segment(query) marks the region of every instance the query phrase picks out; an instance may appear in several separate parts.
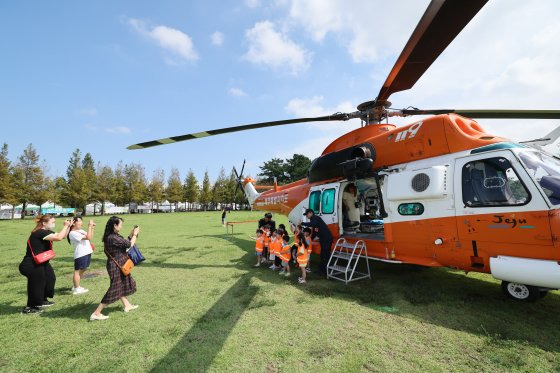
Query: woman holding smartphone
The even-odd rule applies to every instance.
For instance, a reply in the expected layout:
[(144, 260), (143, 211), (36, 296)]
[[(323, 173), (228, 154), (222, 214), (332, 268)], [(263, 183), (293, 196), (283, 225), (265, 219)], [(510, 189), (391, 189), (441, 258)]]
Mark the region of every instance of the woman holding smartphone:
[(102, 240), (107, 258), (107, 263), (106, 267), (110, 278), (110, 286), (97, 308), (90, 317), (90, 321), (99, 320), (105, 320), (110, 317), (101, 313), (106, 306), (120, 299), (123, 304), (124, 312), (128, 312), (138, 308), (138, 305), (131, 304), (127, 297), (136, 292), (136, 284), (131, 275), (125, 276), (121, 271), (120, 267), (125, 264), (128, 259), (127, 251), (136, 243), (139, 231), (139, 227), (135, 226), (131, 232), (130, 236), (126, 239), (119, 234), (122, 228), (123, 219), (113, 216), (107, 222)]

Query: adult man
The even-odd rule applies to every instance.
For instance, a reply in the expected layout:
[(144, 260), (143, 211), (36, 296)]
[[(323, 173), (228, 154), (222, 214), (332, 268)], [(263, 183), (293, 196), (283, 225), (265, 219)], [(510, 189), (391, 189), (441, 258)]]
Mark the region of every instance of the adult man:
[(258, 223), (258, 229), (262, 229), (264, 226), (268, 225), (270, 226), (270, 230), (273, 231), (276, 229), (276, 224), (274, 220), (272, 220), (272, 214), (268, 212), (264, 215), (264, 218), (261, 218)]
[(343, 194), (342, 201), (343, 199), (343, 208), (345, 215), (344, 228), (356, 228), (360, 226), (360, 213), (357, 195), (357, 187), (353, 184), (348, 184)]
[(329, 259), (330, 255), (330, 251), (333, 241), (333, 237), (326, 223), (320, 217), (315, 215), (313, 209), (307, 209), (304, 214), (309, 220), (309, 222), (302, 222), (303, 226), (311, 227), (312, 231), (313, 237), (318, 237), (320, 241), (321, 251), (320, 272), (323, 276), (327, 274), (327, 266)]

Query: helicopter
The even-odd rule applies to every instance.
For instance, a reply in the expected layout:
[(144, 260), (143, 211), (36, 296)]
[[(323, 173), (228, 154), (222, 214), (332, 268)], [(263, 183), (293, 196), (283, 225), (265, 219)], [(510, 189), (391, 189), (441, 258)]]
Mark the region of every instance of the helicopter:
[[(474, 119), (510, 118), (559, 119), (560, 110), (480, 110), (391, 108), (390, 94), (411, 89), (443, 51), (484, 6), (488, 0), (455, 1), (449, 0), (432, 0), (424, 13), (375, 98), (360, 104), (354, 112), (248, 124), (165, 138), (131, 145), (127, 149), (140, 149), (240, 131), (306, 122), (344, 121), (359, 118), (363, 125), (334, 140), (310, 166), (307, 178), (285, 185), (274, 185), (266, 191), (258, 192), (255, 180), (243, 176), (244, 163), (240, 173), (234, 168), (238, 182), (253, 209), (285, 214), (293, 227), (305, 220), (303, 213), (308, 207), (325, 221), (334, 238), (353, 243), (364, 242), (367, 258), (395, 264), (411, 264), (429, 267), (448, 267), (469, 272), (488, 273), (501, 282), (502, 291), (510, 298), (521, 301), (534, 301), (546, 295), (550, 289), (560, 289), (560, 160), (544, 150), (543, 146), (556, 141), (560, 132), (554, 131), (544, 138), (520, 144), (486, 132)], [(390, 117), (429, 116), (400, 128), (389, 123)], [(354, 206), (344, 205), (343, 193), (354, 189), (358, 203)], [(359, 209), (359, 221), (349, 221), (349, 210)]]

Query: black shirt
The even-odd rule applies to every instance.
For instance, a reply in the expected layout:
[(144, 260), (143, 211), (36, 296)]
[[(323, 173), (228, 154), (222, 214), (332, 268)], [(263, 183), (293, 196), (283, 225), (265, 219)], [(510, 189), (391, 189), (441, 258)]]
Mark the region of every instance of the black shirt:
[[(52, 246), (52, 241), (44, 240), (44, 236), (45, 237), (55, 232), (49, 230), (43, 229), (39, 229), (39, 230), (32, 232), (29, 237), (29, 241), (35, 255), (50, 250)], [(26, 241), (26, 257), (32, 257), (30, 249), (29, 251), (29, 246)]]
[(328, 241), (333, 239), (332, 235), (327, 225), (323, 220), (323, 219), (316, 215), (312, 215), (309, 222), (302, 222), (303, 226), (311, 227), (313, 236), (318, 236), (321, 241)]
[(222, 218), (223, 220), (226, 216), (226, 211), (224, 210), (222, 214)]
[(261, 218), (258, 223), (258, 229), (260, 229), (264, 227), (265, 225), (269, 225), (272, 231), (276, 229), (276, 224), (274, 220), (265, 221), (265, 218)]

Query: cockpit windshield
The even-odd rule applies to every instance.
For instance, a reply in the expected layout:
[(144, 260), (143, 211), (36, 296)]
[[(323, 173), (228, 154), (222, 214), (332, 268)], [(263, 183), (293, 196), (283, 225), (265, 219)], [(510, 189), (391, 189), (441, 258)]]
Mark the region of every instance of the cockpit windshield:
[(554, 205), (560, 205), (560, 160), (557, 159), (544, 153), (536, 152), (522, 152), (518, 154), (526, 168), (530, 176), (534, 178), (541, 187), (551, 203)]

